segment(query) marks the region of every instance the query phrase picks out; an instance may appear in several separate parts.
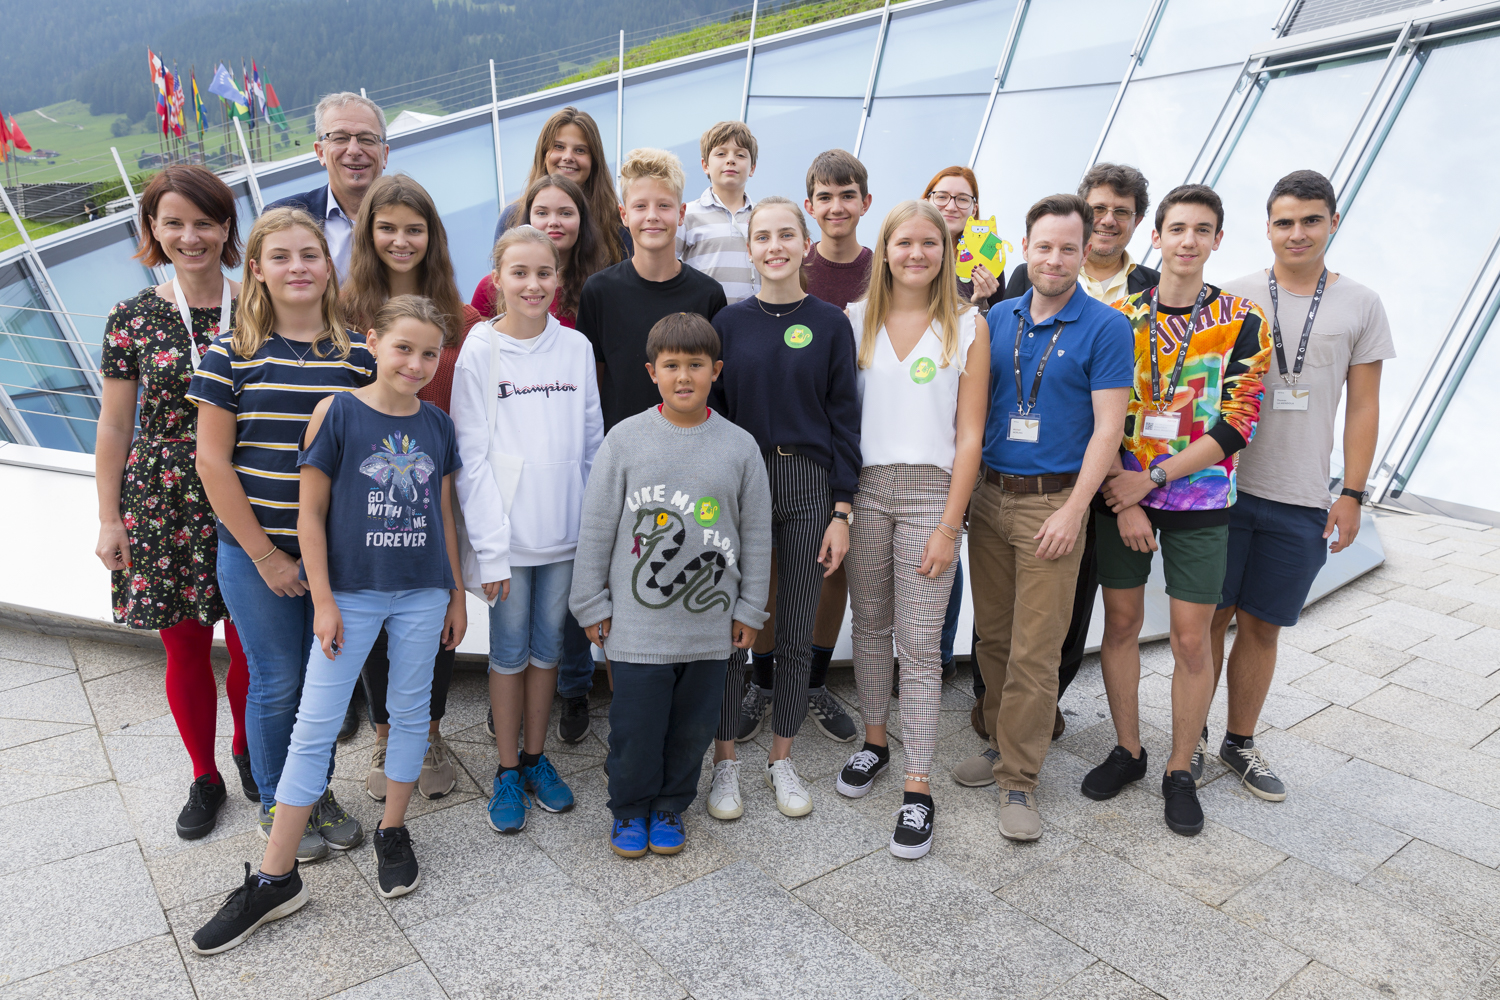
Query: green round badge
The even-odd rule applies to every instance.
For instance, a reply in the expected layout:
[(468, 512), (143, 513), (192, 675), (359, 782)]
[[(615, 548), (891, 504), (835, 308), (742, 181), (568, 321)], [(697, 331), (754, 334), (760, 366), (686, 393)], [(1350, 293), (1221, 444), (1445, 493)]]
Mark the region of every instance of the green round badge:
[(720, 516), (721, 510), (719, 502), (714, 497), (703, 497), (695, 504), (694, 516), (697, 522), (704, 527), (710, 527), (716, 523)]
[(797, 324), (787, 328), (784, 334), (784, 342), (791, 348), (798, 349), (808, 346), (812, 340), (812, 331), (805, 325)]
[(911, 379), (918, 384), (925, 384), (930, 382), (936, 377), (937, 367), (931, 359), (926, 357), (920, 357), (912, 363), (910, 370)]

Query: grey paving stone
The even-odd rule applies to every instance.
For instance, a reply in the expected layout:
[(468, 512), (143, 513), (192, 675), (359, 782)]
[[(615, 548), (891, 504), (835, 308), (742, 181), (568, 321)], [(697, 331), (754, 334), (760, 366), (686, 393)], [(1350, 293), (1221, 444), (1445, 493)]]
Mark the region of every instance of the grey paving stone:
[(1380, 1000), (1388, 994), (1362, 986), (1347, 977), (1313, 961), (1280, 990), (1273, 994), (1271, 1000)]
[(1360, 886), (1403, 907), (1415, 910), (1473, 936), (1500, 943), (1500, 872), (1419, 840), (1414, 840), (1360, 882)]
[(1437, 589), (1425, 589), (1405, 584), (1401, 584), (1384, 595), (1388, 600), (1396, 601), (1442, 615), (1448, 615), (1469, 603), (1466, 599), (1444, 593)]
[[(1434, 633), (1415, 627), (1409, 628), (1390, 618), (1374, 614), (1340, 629), (1345, 635), (1362, 639), (1379, 646), (1395, 650), (1406, 650), (1432, 637)], [(1472, 630), (1472, 625), (1462, 622), (1455, 623)], [(1371, 610), (1378, 611), (1382, 605)]]
[(145, 1000), (196, 1000), (176, 945), (169, 934), (164, 934), (80, 961), (0, 989), (2, 1000), (39, 1000), (64, 997), (127, 997)]
[[(103, 744), (116, 779), (122, 783), (134, 783), (164, 775), (174, 776), (185, 786), (195, 778), (192, 762), (178, 734), (155, 736), (137, 734), (134, 727), (104, 735)], [(215, 740), (215, 758), (220, 770), (236, 791), (239, 787), (238, 774), (232, 759), (232, 737), (226, 733)]]
[(0, 808), (0, 828), (6, 831), (7, 849), (0, 857), (0, 874), (6, 874), (132, 841), (133, 834), (116, 789), (112, 783), (103, 782)]
[(1500, 807), (1500, 770), (1493, 767), (1492, 758), (1457, 745), (1334, 706), (1303, 722), (1293, 730), (1296, 735), (1487, 804)]
[(1350, 589), (1342, 589), (1331, 593), (1303, 610), (1298, 622), (1305, 620), (1331, 628), (1339, 629), (1369, 616), (1371, 607), (1380, 603), (1382, 599), (1378, 596)]
[(617, 918), (656, 961), (695, 997), (736, 998), (801, 995), (834, 998), (903, 998), (914, 989), (876, 956), (863, 949), (802, 902), (787, 893), (753, 864), (741, 861), (618, 914)]
[(62, 967), (163, 933), (168, 929), (137, 847), (129, 842), (120, 844), (0, 877), (0, 940), (6, 943), (0, 951), (0, 982), (10, 983)]
[(1500, 672), (1487, 678), (1428, 660), (1418, 659), (1409, 662), (1385, 678), (1393, 683), (1470, 708), (1478, 708), (1500, 695)]
[(1387, 685), (1386, 680), (1347, 666), (1341, 663), (1330, 663), (1325, 666), (1290, 683), (1293, 687), (1329, 702), (1347, 707)]
[[(999, 896), (1149, 988), (1168, 997), (1208, 999), (1266, 997), (1305, 964), (1305, 958), (1180, 891), (1166, 885), (1087, 844), (999, 891)], [(1121, 919), (1131, 913), (1138, 919)]]
[[(1313, 652), (1307, 652), (1293, 644), (1283, 641), (1278, 646), (1277, 659), (1274, 677), (1277, 683), (1288, 684), (1327, 665), (1329, 661)], [(1337, 640), (1341, 634), (1334, 631), (1333, 641)]]
[(1424, 693), (1394, 685), (1388, 685), (1349, 707), (1354, 710), (1433, 737), (1471, 747), (1500, 728), (1500, 718), (1452, 703)]
[[(1255, 735), (1256, 746), (1269, 766), (1287, 786), (1289, 794), (1294, 796), (1303, 792), (1327, 774), (1337, 769), (1350, 759), (1349, 755), (1337, 752), (1278, 729), (1269, 729)], [(1227, 775), (1224, 780), (1232, 784), (1240, 783), (1237, 775)]]
[(418, 956), (379, 904), (379, 900), (345, 857), (338, 857), (299, 869), (311, 897), (305, 906), (292, 916), (265, 925), (243, 944), (217, 956), (198, 956), (190, 951), (190, 938), (224, 903), (221, 895), (197, 900), (168, 911), (167, 918), (199, 997), (269, 999), (322, 997), (415, 962)]
[(394, 997), (404, 1000), (446, 1000), (447, 996), (429, 969), (419, 962), (395, 970), (329, 996), (326, 1000), (389, 1000)]
[(95, 730), (88, 728), (0, 751), (0, 802), (11, 804), (111, 779), (111, 771)]
[(176, 835), (175, 821), (186, 799), (191, 780), (179, 774), (163, 774), (135, 783), (119, 785), (119, 792), (134, 835), (146, 857), (154, 862), (169, 855), (256, 830), (260, 804), (249, 802), (238, 789), (237, 774), (229, 778), (231, 791), (218, 814), (216, 828), (204, 838), (193, 841), (184, 841)]
[(1500, 810), (1361, 760), (1354, 760), (1323, 779), (1313, 788), (1313, 794), (1338, 806), (1492, 867), (1500, 865)]
[(1497, 946), (1473, 939), (1420, 914), (1393, 907), (1385, 899), (1311, 866), (1290, 860), (1224, 905), (1223, 911), (1362, 984), (1389, 995), (1430, 998), (1459, 998), (1467, 996), (1496, 958)]
[(1480, 627), (1457, 639), (1447, 639), (1437, 636), (1411, 648), (1409, 652), (1417, 656), (1437, 661), (1480, 676), (1490, 676), (1500, 670), (1500, 629)]
[(0, 658), (71, 669), (75, 666), (65, 638), (0, 626)]
[(86, 682), (131, 668), (165, 661), (164, 649), (160, 646), (141, 647), (79, 639), (70, 639), (68, 645), (81, 678)]
[(242, 831), (232, 835), (184, 845), (183, 849), (161, 856), (147, 855), (147, 867), (163, 908), (171, 910), (193, 901), (212, 898), (220, 901), (244, 881), (243, 863), (247, 861), (258, 867), (265, 851), (265, 842), (256, 831)]
[(38, 664), (21, 661), (0, 659), (0, 692), (75, 672), (68, 668)]
[[(936, 997), (1040, 997), (1092, 963), (1092, 956), (929, 856), (916, 862), (899, 860), (886, 852), (878, 852), (796, 889), (793, 893), (868, 952), (885, 957), (904, 979)], [(959, 954), (966, 956), (962, 964), (952, 961)], [(945, 933), (932, 934), (940, 926)]]
[(1285, 859), (1287, 855), (1240, 834), (1209, 817), (1200, 835), (1185, 838), (1171, 831), (1163, 820), (1161, 798), (1136, 784), (1103, 803), (1086, 799), (1086, 805), (1052, 820), (1067, 831), (1169, 885), (1176, 887), (1215, 907)]
[(1500, 757), (1500, 732), (1498, 732), (1475, 746), (1473, 749), (1478, 752), (1484, 753), (1490, 756)]
[(108, 734), (120, 729), (122, 725), (132, 725), (160, 718), (170, 713), (165, 691), (165, 660), (160, 663), (136, 667), (88, 682), (85, 687), (101, 732)]
[(1471, 603), (1452, 612), (1452, 616), (1479, 625), (1495, 629), (1500, 629), (1500, 606), (1493, 606), (1477, 603)]
[(1103, 962), (1096, 962), (1055, 991), (1047, 995), (1047, 1000), (1155, 1000), (1161, 995), (1146, 988)]
[(1305, 619), (1299, 619), (1297, 626), (1283, 629), (1280, 634), (1280, 645), (1288, 645), (1308, 653), (1316, 653), (1322, 648), (1340, 640), (1344, 635), (1336, 629)]
[[(599, 908), (590, 894), (561, 875), (521, 884), (504, 897), (488, 897), (472, 905), (409, 929), (406, 934), (448, 996), (455, 999), (544, 996), (561, 1000), (613, 998), (636, 1000), (676, 1000), (687, 995), (685, 990), (657, 965), (628, 931)], [(693, 951), (706, 954), (706, 935), (725, 922), (718, 913), (710, 920), (700, 920), (693, 926)], [(674, 913), (669, 921), (675, 924), (684, 917)]]
[(0, 710), (6, 718), (36, 721), (93, 725), (95, 721), (83, 688), (76, 674), (72, 672), (9, 690), (0, 701)]
[[(408, 820), (407, 824), (421, 872), (421, 883), (416, 892), (383, 903), (399, 927), (406, 928), (444, 914), (489, 895), (507, 892), (515, 884), (558, 873), (561, 869), (527, 837), (498, 835), (486, 824), (485, 801), (476, 799), (459, 807)], [(372, 826), (367, 829), (368, 844), (351, 851), (349, 857), (372, 887), (379, 885)]]
[[(1423, 632), (1449, 639), (1457, 639), (1475, 630), (1473, 624), (1416, 605), (1398, 600), (1387, 594), (1384, 603), (1370, 608), (1370, 618), (1358, 624), (1362, 626), (1372, 621), (1387, 623), (1412, 635)], [(1352, 626), (1345, 631), (1358, 635), (1358, 626)]]
[(1357, 636), (1347, 636), (1337, 642), (1318, 650), (1318, 656), (1362, 671), (1376, 677), (1382, 677), (1413, 658), (1412, 654)]
[(1198, 794), (1207, 818), (1286, 854), (1351, 881), (1357, 881), (1408, 842), (1409, 836), (1316, 797), (1310, 787), (1301, 786), (1280, 803), (1262, 801), (1228, 778), (1206, 785)]
[(0, 750), (7, 749), (47, 739), (86, 728), (92, 731), (93, 726), (77, 723), (60, 723), (0, 718)]

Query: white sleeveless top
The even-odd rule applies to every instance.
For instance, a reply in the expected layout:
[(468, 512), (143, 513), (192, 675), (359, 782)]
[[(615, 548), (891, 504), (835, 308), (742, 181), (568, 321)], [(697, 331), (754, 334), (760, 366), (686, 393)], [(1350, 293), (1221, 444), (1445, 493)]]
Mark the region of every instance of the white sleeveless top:
[[(951, 474), (956, 453), (956, 420), (959, 379), (975, 336), (978, 311), (971, 308), (959, 316), (959, 343), (957, 352), (946, 367), (939, 367), (942, 355), (940, 328), (935, 324), (925, 331), (905, 360), (898, 359), (884, 325), (878, 332), (871, 365), (859, 371), (858, 382), (862, 414), (861, 429), (862, 463), (866, 466), (899, 464), (936, 466)], [(848, 310), (857, 341), (862, 332), (865, 301), (851, 303)]]

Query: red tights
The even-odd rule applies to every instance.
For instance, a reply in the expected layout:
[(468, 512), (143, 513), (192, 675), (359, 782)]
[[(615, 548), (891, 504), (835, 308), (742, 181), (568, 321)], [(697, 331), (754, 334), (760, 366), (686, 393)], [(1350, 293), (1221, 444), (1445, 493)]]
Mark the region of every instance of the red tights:
[[(214, 629), (190, 618), (159, 632), (167, 655), (165, 687), (171, 711), (192, 762), (195, 776), (218, 775), (214, 754), (215, 746), (218, 689), (210, 658)], [(248, 667), (234, 624), (225, 621), (225, 634), (231, 661), (225, 685), (233, 719), (233, 754), (247, 753), (245, 733), (245, 709), (248, 686)]]

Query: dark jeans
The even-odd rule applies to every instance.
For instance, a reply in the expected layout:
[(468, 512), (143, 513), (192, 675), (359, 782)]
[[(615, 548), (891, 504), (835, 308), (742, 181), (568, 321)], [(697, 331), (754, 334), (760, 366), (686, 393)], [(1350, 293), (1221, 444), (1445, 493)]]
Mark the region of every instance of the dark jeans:
[(562, 656), (558, 666), (556, 692), (559, 697), (568, 698), (587, 696), (592, 689), (595, 671), (595, 662), (592, 655), (592, 647), (583, 629), (569, 610), (564, 617), (562, 636)]
[[(1086, 522), (1084, 551), (1081, 557), (1071, 620), (1063, 645), (1059, 670), (1058, 702), (1078, 674), (1084, 654), (1098, 586), (1097, 540), (1094, 519), (1096, 515), (1091, 510)], [(973, 672), (973, 687), (976, 699), (983, 699), (986, 686), (977, 667)], [(977, 647), (978, 639), (976, 630), (971, 649)]]
[(718, 725), (727, 666), (727, 660), (703, 660), (668, 664), (639, 664), (615, 661), (612, 666), (614, 689), (609, 715), (611, 729), (607, 761), (609, 808), (616, 819), (643, 818), (656, 811), (684, 812), (696, 796), (703, 759)]
[(954, 658), (953, 652), (962, 600), (964, 577), (962, 558), (956, 558), (954, 581), (947, 608), (940, 638), (940, 663), (946, 667)]
[[(382, 627), (367, 657), (361, 675), (369, 711), (370, 722), (374, 725), (389, 725), (389, 715), (385, 704), (389, 679), (388, 636), (386, 630)], [(456, 657), (456, 650), (443, 649), (440, 643), (434, 662), (430, 710), (430, 721), (441, 720), (445, 714), (447, 697)]]

